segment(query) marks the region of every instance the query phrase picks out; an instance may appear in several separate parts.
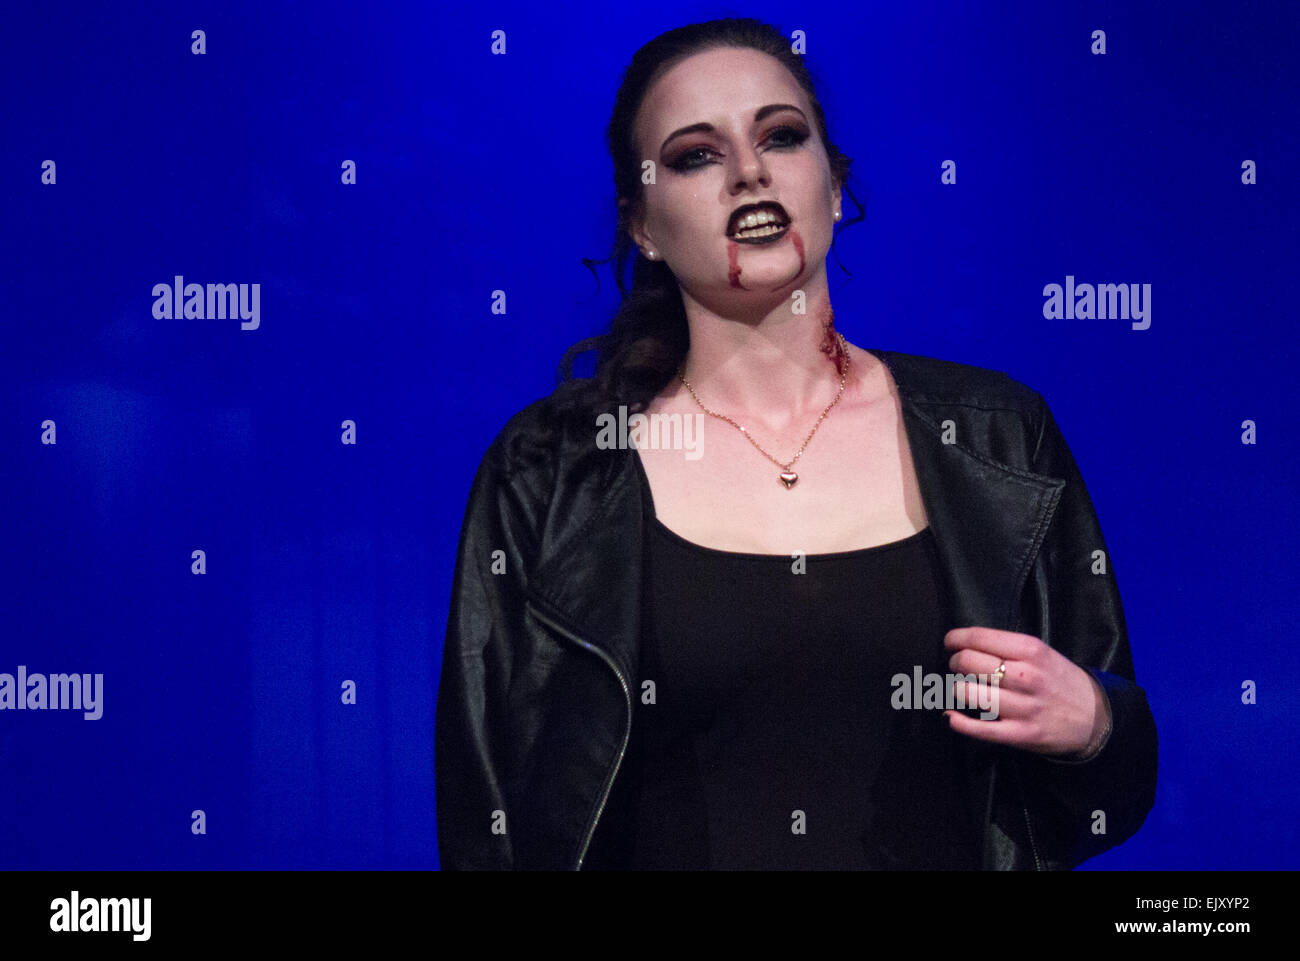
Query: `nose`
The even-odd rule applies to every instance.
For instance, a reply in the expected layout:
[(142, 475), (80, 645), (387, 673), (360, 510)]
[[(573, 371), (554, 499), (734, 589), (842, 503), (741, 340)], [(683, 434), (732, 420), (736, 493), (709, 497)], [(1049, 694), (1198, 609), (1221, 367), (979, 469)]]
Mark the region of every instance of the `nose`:
[(732, 176), (731, 193), (736, 194), (756, 186), (766, 187), (770, 186), (770, 177), (761, 155), (751, 145), (745, 144), (736, 149), (734, 154), (735, 162)]

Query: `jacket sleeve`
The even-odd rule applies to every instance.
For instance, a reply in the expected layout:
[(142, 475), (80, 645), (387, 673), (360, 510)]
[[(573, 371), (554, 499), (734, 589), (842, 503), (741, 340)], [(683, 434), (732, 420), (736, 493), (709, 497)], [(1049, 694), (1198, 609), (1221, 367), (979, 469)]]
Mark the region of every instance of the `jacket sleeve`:
[(510, 832), (513, 820), (507, 802), (508, 697), (515, 644), (522, 627), (525, 567), (532, 546), (525, 499), (510, 479), (503, 431), (485, 455), (472, 484), (458, 545), (435, 713), (435, 767), (436, 817), (440, 865), (443, 870), (490, 869), (513, 869), (514, 853)]
[(1017, 768), (1034, 842), (1049, 868), (1071, 868), (1135, 835), (1154, 803), (1157, 769), (1157, 733), (1144, 690), (1137, 684), (1120, 597), (1111, 558), (1081, 473), (1044, 399), (1038, 395), (1038, 438), (1032, 464), (1036, 472), (1066, 480), (1061, 499), (1042, 546), (1038, 576), (1045, 581), (1048, 606), (1049, 644), (1089, 672), (1105, 696), (1110, 716), (1110, 734), (1087, 760), (1062, 760), (1027, 752), (1016, 752)]

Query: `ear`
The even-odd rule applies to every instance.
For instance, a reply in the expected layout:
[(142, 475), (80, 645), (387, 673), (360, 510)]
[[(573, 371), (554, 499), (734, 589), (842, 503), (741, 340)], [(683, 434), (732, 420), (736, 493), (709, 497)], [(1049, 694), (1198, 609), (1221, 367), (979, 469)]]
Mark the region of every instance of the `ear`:
[(619, 205), (622, 210), (627, 223), (628, 232), (635, 244), (643, 251), (647, 249), (655, 249), (654, 242), (645, 231), (642, 218), (637, 204), (624, 198), (619, 200)]

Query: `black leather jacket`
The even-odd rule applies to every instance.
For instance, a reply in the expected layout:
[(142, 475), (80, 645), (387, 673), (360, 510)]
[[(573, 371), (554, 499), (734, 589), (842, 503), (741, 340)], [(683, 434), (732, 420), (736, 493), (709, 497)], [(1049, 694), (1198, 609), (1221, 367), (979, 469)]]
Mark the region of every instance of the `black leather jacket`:
[[(628, 745), (640, 634), (643, 516), (634, 450), (597, 450), (595, 424), (567, 429), (545, 445), (530, 442), (549, 407), (544, 398), (514, 416), (489, 448), (472, 486), (458, 550), (436, 713), (435, 755), (439, 852), (443, 869), (580, 869)], [(1107, 695), (1114, 726), (1104, 748), (1089, 761), (1070, 764), (1018, 749), (961, 737), (972, 817), (982, 826), (985, 869), (1068, 869), (1134, 835), (1154, 802), (1158, 744), (1153, 716), (1135, 676), (1113, 567), (1080, 472), (1042, 396), (1004, 373), (910, 354), (872, 350), (890, 368), (900, 393), (904, 423), (929, 523), (936, 538), (955, 608), (953, 626), (984, 626), (1036, 635), (1091, 672)]]

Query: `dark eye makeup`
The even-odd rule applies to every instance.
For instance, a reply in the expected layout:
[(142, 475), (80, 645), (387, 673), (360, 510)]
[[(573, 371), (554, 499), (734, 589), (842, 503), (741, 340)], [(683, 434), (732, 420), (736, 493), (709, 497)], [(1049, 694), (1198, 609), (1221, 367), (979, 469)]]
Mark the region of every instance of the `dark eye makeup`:
[[(808, 131), (800, 127), (786, 124), (776, 128), (769, 134), (768, 141), (773, 149), (792, 149), (801, 146), (809, 137)], [(669, 168), (682, 172), (689, 172), (703, 167), (713, 162), (703, 155), (715, 153), (710, 148), (701, 146), (685, 150), (675, 156), (673, 160), (666, 164)]]

